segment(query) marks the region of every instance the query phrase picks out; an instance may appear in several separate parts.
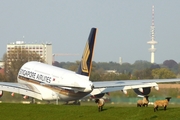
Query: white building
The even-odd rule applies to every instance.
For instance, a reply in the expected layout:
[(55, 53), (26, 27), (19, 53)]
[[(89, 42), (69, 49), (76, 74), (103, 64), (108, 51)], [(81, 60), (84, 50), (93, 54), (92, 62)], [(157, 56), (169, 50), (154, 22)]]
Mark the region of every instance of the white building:
[(17, 48), (24, 49), (28, 50), (26, 51), (31, 51), (35, 52), (40, 55), (40, 57), (44, 58), (45, 62), (45, 63), (53, 65), (52, 64), (52, 44), (46, 43), (39, 44), (35, 43), (24, 43), (24, 41), (17, 41), (14, 43), (7, 44), (7, 54), (9, 50)]

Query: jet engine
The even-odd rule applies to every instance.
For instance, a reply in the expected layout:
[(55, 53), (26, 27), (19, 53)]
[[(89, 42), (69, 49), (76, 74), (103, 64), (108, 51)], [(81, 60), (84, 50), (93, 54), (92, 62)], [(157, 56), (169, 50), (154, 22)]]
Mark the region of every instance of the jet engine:
[(136, 94), (139, 95), (144, 95), (142, 96), (148, 95), (151, 91), (151, 87), (147, 87), (143, 88), (139, 88), (133, 89)]
[(14, 93), (11, 93), (11, 96), (14, 97)]
[(105, 94), (106, 93), (102, 93), (100, 94), (99, 94), (91, 96), (91, 98), (102, 98)]
[(103, 93), (91, 96), (91, 98), (102, 98), (105, 94), (109, 95), (108, 91), (107, 93)]
[(4, 96), (3, 95), (3, 91), (0, 91), (0, 97)]
[(28, 99), (29, 97), (30, 96), (25, 96), (27, 95), (23, 96), (23, 99)]

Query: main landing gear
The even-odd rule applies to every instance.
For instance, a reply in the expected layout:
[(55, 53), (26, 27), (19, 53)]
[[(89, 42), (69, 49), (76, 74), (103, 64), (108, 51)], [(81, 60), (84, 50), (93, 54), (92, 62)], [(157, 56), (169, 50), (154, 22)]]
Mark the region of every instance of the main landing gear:
[(81, 103), (77, 100), (73, 101), (67, 101), (66, 100), (65, 105), (80, 105)]

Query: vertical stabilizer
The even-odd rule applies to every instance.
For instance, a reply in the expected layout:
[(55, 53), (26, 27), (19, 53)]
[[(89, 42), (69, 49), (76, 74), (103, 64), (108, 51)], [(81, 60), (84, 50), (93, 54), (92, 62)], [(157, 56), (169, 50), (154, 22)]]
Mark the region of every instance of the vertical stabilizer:
[(88, 76), (90, 76), (91, 69), (92, 65), (92, 60), (94, 49), (95, 42), (96, 38), (96, 34), (97, 30), (96, 28), (92, 28), (90, 32), (89, 37), (84, 50), (81, 61), (79, 67), (77, 71), (77, 74)]

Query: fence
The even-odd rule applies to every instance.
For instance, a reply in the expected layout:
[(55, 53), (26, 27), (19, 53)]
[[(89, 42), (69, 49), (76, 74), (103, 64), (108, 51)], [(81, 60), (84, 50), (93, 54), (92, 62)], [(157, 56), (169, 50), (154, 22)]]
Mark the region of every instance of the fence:
[[(123, 97), (111, 97), (110, 100), (110, 102), (115, 103), (125, 103), (132, 104), (136, 104), (139, 99), (143, 99), (138, 97), (133, 98), (129, 97), (125, 98), (126, 97), (121, 98)], [(153, 102), (157, 100), (162, 100), (166, 98), (164, 97), (155, 97), (157, 98), (153, 97), (149, 97), (149, 103), (151, 104), (155, 103)], [(180, 98), (171, 98), (170, 102), (168, 103), (171, 104), (180, 104)]]

